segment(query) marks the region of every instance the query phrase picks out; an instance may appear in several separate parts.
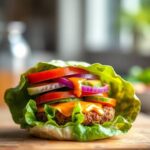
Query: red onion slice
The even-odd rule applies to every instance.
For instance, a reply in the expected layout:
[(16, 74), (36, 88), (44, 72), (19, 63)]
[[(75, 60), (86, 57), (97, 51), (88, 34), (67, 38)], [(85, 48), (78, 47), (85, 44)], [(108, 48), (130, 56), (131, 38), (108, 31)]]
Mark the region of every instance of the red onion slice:
[(72, 89), (74, 88), (72, 87), (74, 87), (72, 82), (66, 78), (59, 78), (57, 81), (62, 84), (63, 84)]
[[(81, 86), (82, 92), (87, 93), (105, 93), (109, 91), (109, 87), (110, 86), (106, 85), (102, 87), (94, 87), (83, 85)], [(70, 88), (73, 89), (74, 87), (72, 82), (66, 78), (61, 78), (57, 80), (59, 81), (57, 82), (61, 82), (60, 83), (65, 85)]]
[(90, 93), (105, 93), (109, 91), (109, 87), (110, 86), (106, 85), (102, 87), (94, 87), (83, 85), (82, 86), (82, 92), (83, 92), (87, 93), (85, 92)]
[(91, 74), (77, 74), (72, 76), (73, 77), (78, 77), (88, 79), (99, 79), (99, 77), (95, 75)]

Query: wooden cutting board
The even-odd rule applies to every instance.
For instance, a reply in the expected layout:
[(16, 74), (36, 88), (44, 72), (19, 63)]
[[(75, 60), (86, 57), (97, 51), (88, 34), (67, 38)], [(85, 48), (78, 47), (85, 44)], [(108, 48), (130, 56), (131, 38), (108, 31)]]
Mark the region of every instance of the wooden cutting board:
[(21, 150), (27, 149), (28, 150), (43, 150), (47, 149), (54, 150), (96, 150), (101, 149), (112, 150), (121, 149), (119, 150), (126, 149), (133, 149), (138, 150), (145, 149), (150, 150), (150, 118), (144, 114), (140, 114), (134, 124), (132, 128), (127, 134), (103, 140), (100, 140), (92, 142), (83, 142), (63, 141), (54, 141), (41, 139), (30, 136), (27, 131), (20, 129), (19, 126), (15, 125), (12, 120), (9, 112), (8, 109), (4, 109), (0, 108), (0, 149), (12, 150), (16, 149)]

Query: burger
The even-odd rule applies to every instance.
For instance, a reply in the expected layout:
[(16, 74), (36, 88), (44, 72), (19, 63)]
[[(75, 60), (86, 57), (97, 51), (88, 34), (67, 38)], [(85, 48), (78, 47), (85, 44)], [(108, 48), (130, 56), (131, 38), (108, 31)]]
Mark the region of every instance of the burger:
[(64, 140), (90, 141), (107, 138), (125, 133), (131, 128), (132, 124), (140, 110), (140, 101), (136, 96), (133, 88), (131, 84), (123, 79), (115, 73), (114, 69), (110, 66), (104, 65), (98, 63), (90, 64), (84, 62), (70, 61), (53, 60), (49, 62), (40, 62), (21, 75), (19, 83), (17, 87), (8, 89), (5, 93), (5, 100), (11, 112), (14, 121), (23, 128), (28, 130), (30, 134), (43, 138), (51, 139)]

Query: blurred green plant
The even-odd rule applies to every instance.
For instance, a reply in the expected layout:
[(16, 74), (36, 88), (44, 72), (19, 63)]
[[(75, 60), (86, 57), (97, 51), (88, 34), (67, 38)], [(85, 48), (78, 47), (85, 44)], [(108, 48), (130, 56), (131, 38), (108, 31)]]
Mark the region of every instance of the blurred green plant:
[(144, 69), (138, 66), (136, 66), (132, 67), (129, 71), (129, 73), (127, 77), (126, 78), (128, 81), (133, 82), (141, 82), (145, 84), (150, 84), (150, 68), (146, 68)]
[(122, 11), (121, 14), (121, 20), (122, 22), (131, 26), (136, 26), (134, 25), (139, 26), (146, 25), (150, 25), (150, 0), (141, 0), (140, 3), (140, 5), (141, 3), (140, 8), (138, 12), (134, 14), (126, 11)]

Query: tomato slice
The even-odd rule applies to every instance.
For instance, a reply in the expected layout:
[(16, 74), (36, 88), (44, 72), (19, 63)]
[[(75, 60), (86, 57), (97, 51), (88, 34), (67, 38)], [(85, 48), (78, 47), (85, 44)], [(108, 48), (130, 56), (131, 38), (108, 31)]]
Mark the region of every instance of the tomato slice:
[(29, 83), (36, 83), (52, 79), (59, 78), (65, 76), (71, 75), (80, 74), (88, 73), (88, 71), (78, 68), (74, 67), (64, 67), (62, 68), (58, 68), (50, 70), (43, 71), (29, 74), (27, 76)]
[(105, 105), (115, 107), (116, 105), (116, 100), (112, 98), (100, 96), (89, 96), (84, 98), (86, 99), (84, 100), (92, 102), (101, 103), (103, 105)]
[(75, 96), (72, 91), (66, 91), (64, 92), (51, 92), (44, 94), (40, 96), (35, 99), (37, 103), (37, 105), (43, 104), (44, 103), (48, 103), (50, 101), (54, 101), (59, 99), (70, 98), (74, 98)]

